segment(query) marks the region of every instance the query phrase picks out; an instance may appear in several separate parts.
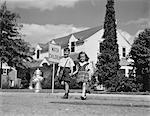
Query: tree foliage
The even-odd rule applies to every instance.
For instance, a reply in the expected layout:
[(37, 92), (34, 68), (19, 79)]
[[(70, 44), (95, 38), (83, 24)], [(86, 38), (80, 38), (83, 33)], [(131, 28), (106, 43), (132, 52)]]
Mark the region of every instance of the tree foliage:
[(150, 90), (150, 28), (145, 29), (143, 32), (142, 32), (139, 34), (137, 38), (135, 38), (135, 40), (132, 46), (130, 53), (131, 58), (134, 60), (134, 64), (136, 75), (136, 77), (139, 85), (140, 83), (142, 87), (141, 91), (145, 91)]
[(115, 15), (114, 4), (114, 0), (107, 0), (106, 11), (105, 19), (104, 24), (104, 32), (103, 36), (104, 40), (103, 41), (100, 45), (101, 45), (100, 48), (101, 48), (100, 55), (98, 57), (97, 67), (98, 71), (99, 80), (102, 80), (103, 85), (109, 90), (112, 91), (116, 91), (117, 79), (117, 73), (120, 67), (119, 62), (119, 56), (117, 40), (116, 25)]
[(13, 12), (7, 9), (6, 2), (5, 2), (1, 5), (0, 12), (0, 55), (1, 61), (6, 62), (7, 62), (9, 66), (18, 67), (22, 67), (22, 69), (25, 65), (24, 66), (24, 61), (29, 60), (30, 56), (30, 47), (28, 43), (21, 39), (22, 35), (21, 36), (20, 30), (22, 26), (18, 23), (17, 22), (20, 17), (17, 13), (13, 13)]

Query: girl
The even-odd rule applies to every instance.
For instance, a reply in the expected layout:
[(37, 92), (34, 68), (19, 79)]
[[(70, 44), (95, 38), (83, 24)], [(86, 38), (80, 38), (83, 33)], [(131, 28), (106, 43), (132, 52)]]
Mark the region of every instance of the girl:
[(77, 72), (77, 83), (82, 83), (82, 94), (81, 99), (84, 100), (86, 99), (86, 92), (87, 86), (86, 88), (88, 81), (89, 81), (91, 76), (90, 77), (91, 72), (90, 74), (91, 70), (91, 68), (88, 62), (89, 58), (85, 52), (80, 52), (78, 56), (78, 59), (79, 61), (76, 66), (76, 71), (72, 74), (76, 74)]
[(74, 64), (73, 60), (69, 57), (70, 51), (70, 49), (69, 48), (65, 48), (64, 51), (64, 57), (60, 59), (59, 65), (57, 66), (59, 66), (57, 72), (56, 76), (60, 78), (61, 78), (61, 84), (64, 85), (65, 89), (64, 87), (65, 91), (65, 95), (63, 97), (64, 99), (68, 99), (69, 92), (69, 88), (70, 78), (73, 73), (73, 68)]

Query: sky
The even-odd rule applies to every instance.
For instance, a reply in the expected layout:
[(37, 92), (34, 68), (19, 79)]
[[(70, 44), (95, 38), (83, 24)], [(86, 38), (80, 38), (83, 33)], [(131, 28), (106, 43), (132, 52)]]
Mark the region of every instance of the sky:
[[(22, 38), (24, 39), (32, 45), (34, 46), (38, 43), (45, 43), (52, 39), (64, 36), (73, 32), (76, 32), (85, 29), (89, 28), (103, 25), (105, 15), (106, 7), (107, 0), (5, 0), (9, 9), (13, 12), (14, 12), (18, 13), (21, 17), (18, 22), (23, 24), (23, 27), (21, 32), (26, 36)], [(150, 26), (150, 0), (114, 0), (115, 2), (115, 10), (117, 22), (117, 28), (122, 30), (122, 32), (126, 33), (132, 36), (136, 35), (136, 33), (145, 28), (149, 26)], [(0, 0), (0, 4), (4, 1)]]

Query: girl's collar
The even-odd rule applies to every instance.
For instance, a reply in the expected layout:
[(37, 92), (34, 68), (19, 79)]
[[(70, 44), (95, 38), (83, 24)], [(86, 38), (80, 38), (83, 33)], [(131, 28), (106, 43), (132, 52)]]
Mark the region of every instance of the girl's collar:
[(85, 61), (83, 62), (79, 62), (80, 65), (83, 65), (89, 62)]
[(69, 58), (69, 56), (65, 57), (63, 58)]

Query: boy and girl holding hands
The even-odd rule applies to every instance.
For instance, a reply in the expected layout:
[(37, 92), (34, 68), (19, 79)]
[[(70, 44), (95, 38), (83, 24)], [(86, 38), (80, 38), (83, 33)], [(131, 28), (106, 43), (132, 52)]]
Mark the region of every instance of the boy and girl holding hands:
[(86, 90), (87, 82), (90, 80), (91, 76), (90, 74), (92, 74), (92, 69), (88, 61), (89, 59), (86, 53), (84, 52), (80, 52), (78, 56), (78, 60), (79, 60), (76, 66), (76, 71), (73, 72), (73, 68), (75, 65), (73, 61), (69, 56), (70, 52), (70, 49), (69, 48), (65, 48), (64, 51), (64, 57), (60, 59), (59, 65), (56, 76), (58, 76), (58, 78), (61, 74), (61, 84), (65, 85), (64, 86), (65, 91), (65, 95), (63, 97), (64, 99), (68, 99), (69, 93), (69, 85), (71, 76), (75, 75), (76, 73), (77, 77), (77, 83), (82, 83), (82, 94), (81, 99), (84, 100), (86, 99)]

